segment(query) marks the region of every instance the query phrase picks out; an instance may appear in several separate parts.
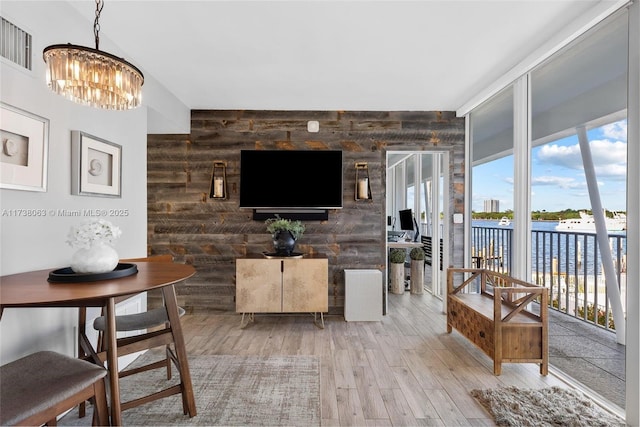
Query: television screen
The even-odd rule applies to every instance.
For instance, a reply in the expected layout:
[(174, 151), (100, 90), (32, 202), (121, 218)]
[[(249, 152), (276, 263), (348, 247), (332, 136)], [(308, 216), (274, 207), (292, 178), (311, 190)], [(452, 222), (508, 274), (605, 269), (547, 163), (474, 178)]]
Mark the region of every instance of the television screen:
[(400, 210), (399, 212), (400, 224), (400, 229), (402, 230), (409, 231), (413, 231), (414, 229), (413, 217), (412, 210), (410, 209), (406, 209), (404, 210)]
[(241, 150), (240, 169), (240, 208), (267, 209), (277, 208), (300, 209), (333, 209), (342, 208), (343, 188), (343, 172), (342, 151), (338, 150)]

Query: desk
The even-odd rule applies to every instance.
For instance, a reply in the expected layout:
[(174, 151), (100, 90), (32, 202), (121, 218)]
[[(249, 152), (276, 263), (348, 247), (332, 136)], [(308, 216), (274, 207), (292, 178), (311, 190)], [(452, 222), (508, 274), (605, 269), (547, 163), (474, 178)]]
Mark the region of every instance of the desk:
[(48, 283), (49, 269), (4, 276), (0, 277), (0, 318), (5, 308), (10, 307), (106, 307), (107, 326), (105, 335), (108, 342), (107, 357), (111, 396), (111, 425), (122, 425), (118, 371), (118, 363), (115, 326), (115, 301), (117, 297), (134, 294), (160, 288), (164, 297), (168, 315), (173, 331), (177, 356), (182, 364), (187, 368), (183, 374), (183, 383), (186, 390), (188, 414), (196, 416), (196, 409), (187, 357), (178, 312), (174, 284), (195, 275), (195, 269), (190, 265), (171, 263), (145, 262), (136, 262), (138, 273), (134, 275), (116, 279), (88, 282), (64, 283)]
[(421, 247), (424, 245), (420, 242), (406, 241), (387, 241), (387, 244), (388, 248), (408, 248)]

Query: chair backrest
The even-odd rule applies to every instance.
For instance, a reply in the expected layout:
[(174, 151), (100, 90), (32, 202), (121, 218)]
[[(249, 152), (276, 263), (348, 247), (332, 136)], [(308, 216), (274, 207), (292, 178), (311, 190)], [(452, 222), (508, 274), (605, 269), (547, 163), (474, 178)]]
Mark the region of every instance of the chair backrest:
[[(433, 256), (432, 251), (432, 236), (421, 236), (421, 241), (423, 245), (422, 247), (425, 254), (425, 263), (428, 265), (432, 265), (432, 260)], [(443, 239), (440, 239), (439, 245), (440, 249), (440, 263), (439, 267), (442, 272), (443, 269), (443, 259), (442, 255), (443, 251)]]
[(432, 240), (431, 236), (421, 236), (422, 247), (425, 255), (425, 262), (429, 265), (431, 265), (432, 259)]

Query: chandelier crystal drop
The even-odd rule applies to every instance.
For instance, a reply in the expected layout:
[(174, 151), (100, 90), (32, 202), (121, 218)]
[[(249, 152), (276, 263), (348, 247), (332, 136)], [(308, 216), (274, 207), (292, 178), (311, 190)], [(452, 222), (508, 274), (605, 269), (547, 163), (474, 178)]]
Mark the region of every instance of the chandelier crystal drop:
[(123, 59), (99, 50), (99, 16), (103, 6), (103, 0), (96, 0), (96, 18), (94, 22), (94, 32), (96, 45), (96, 49), (69, 44), (59, 44), (46, 47), (43, 52), (43, 57), (46, 64), (46, 81), (49, 88), (56, 93), (61, 95), (68, 99), (80, 104), (99, 108), (115, 110), (124, 110), (136, 108), (141, 104), (142, 94), (141, 88), (144, 82), (143, 74), (138, 68)]

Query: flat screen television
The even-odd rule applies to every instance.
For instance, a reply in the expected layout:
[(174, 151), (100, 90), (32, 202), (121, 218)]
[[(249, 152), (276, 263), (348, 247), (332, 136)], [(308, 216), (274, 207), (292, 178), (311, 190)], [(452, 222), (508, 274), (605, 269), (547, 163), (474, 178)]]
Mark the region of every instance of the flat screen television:
[(338, 209), (343, 207), (343, 158), (341, 150), (241, 150), (240, 167), (240, 208), (265, 209)]

